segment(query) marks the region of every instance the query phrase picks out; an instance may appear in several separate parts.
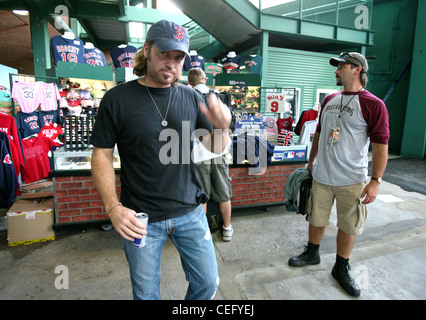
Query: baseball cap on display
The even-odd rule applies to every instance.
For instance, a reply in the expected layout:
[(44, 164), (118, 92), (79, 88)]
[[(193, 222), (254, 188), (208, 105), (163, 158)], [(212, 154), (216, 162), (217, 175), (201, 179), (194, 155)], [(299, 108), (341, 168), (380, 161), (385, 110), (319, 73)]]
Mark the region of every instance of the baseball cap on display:
[(189, 56), (189, 36), (187, 30), (181, 26), (173, 22), (166, 20), (161, 20), (152, 25), (148, 31), (146, 36), (146, 40), (153, 40), (159, 50), (164, 51), (178, 50), (183, 52)]
[(361, 66), (363, 70), (363, 72), (367, 72), (368, 70), (368, 63), (366, 59), (362, 54), (355, 52), (349, 52), (351, 53), (346, 52), (342, 52), (338, 58), (331, 58), (329, 62), (333, 66), (337, 67), (339, 63), (353, 64), (357, 66)]

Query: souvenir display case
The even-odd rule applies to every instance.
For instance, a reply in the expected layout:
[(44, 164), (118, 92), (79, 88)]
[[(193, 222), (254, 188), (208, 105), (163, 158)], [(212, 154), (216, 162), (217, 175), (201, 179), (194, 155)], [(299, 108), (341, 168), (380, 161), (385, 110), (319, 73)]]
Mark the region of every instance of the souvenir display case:
[[(88, 147), (83, 149), (77, 149), (75, 150), (62, 147), (52, 153), (53, 155), (53, 163), (54, 171), (67, 171), (86, 170), (91, 171), (91, 164), (92, 148)], [(115, 169), (120, 169), (120, 160), (117, 149), (115, 148), (113, 156), (113, 165)]]
[(259, 74), (217, 74), (215, 82), (215, 89), (229, 92), (231, 96), (231, 102), (237, 115), (237, 121), (249, 114), (255, 114), (260, 112), (260, 96), (261, 80)]

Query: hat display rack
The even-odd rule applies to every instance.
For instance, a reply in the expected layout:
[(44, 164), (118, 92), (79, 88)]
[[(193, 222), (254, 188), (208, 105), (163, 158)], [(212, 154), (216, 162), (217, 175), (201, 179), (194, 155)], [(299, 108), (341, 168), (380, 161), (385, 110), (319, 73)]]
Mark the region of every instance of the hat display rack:
[(89, 147), (89, 141), (93, 128), (98, 107), (102, 98), (107, 90), (106, 84), (102, 81), (92, 81), (85, 79), (60, 78), (59, 82), (59, 92), (61, 96), (60, 105), (61, 113), (64, 124), (64, 134), (65, 138), (64, 145), (65, 149), (71, 149), (76, 150)]

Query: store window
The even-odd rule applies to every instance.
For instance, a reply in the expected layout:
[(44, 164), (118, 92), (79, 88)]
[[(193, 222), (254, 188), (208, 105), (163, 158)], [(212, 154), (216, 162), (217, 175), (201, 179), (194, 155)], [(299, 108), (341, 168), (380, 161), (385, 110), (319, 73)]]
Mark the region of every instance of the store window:
[(318, 101), (321, 105), (327, 95), (337, 92), (339, 90), (333, 89), (317, 89), (316, 98), (315, 102), (317, 103)]

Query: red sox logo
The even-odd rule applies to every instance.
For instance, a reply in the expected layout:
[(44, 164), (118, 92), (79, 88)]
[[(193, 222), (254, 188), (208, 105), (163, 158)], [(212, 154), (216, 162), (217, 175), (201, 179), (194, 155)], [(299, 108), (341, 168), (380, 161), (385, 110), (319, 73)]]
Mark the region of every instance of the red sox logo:
[(183, 40), (184, 36), (184, 30), (181, 28), (177, 26), (174, 27), (177, 29), (177, 34), (176, 32), (175, 38), (177, 38), (179, 40)]
[(12, 164), (12, 160), (9, 154), (7, 154), (4, 159), (3, 162), (3, 163), (8, 164)]

